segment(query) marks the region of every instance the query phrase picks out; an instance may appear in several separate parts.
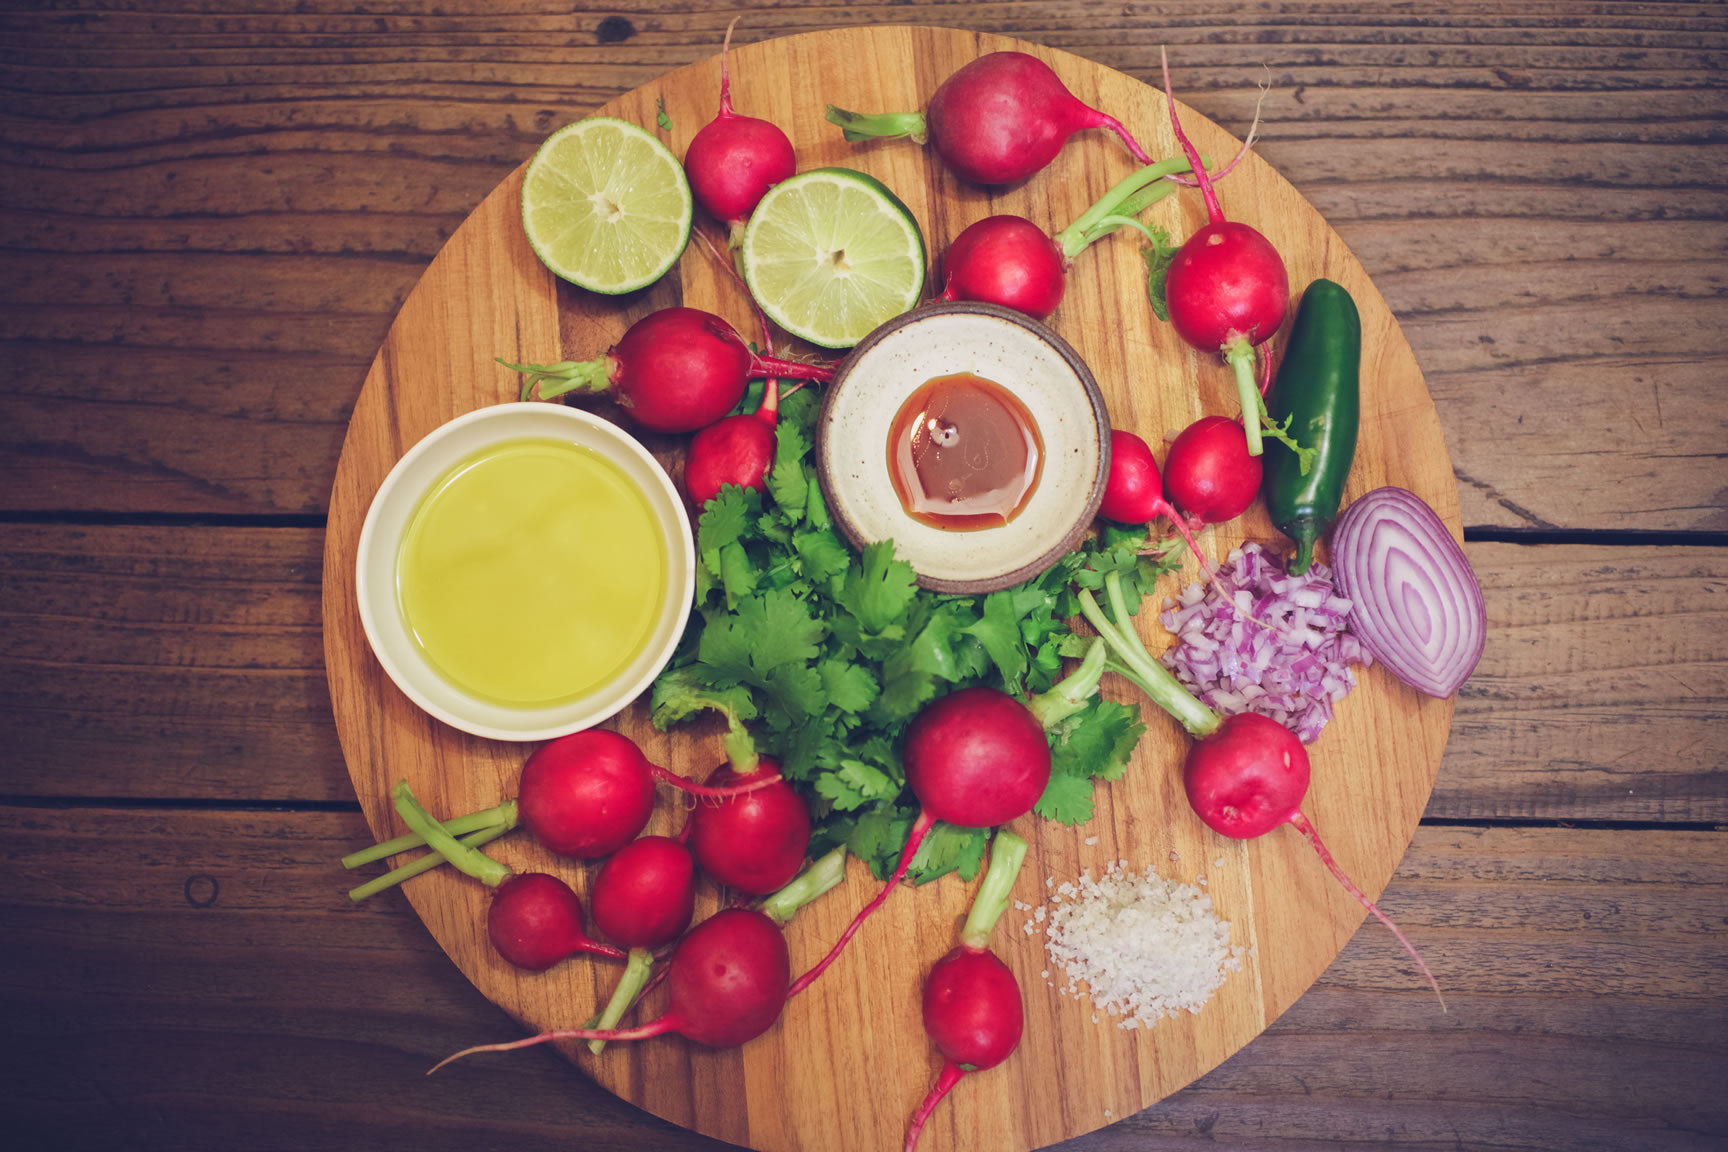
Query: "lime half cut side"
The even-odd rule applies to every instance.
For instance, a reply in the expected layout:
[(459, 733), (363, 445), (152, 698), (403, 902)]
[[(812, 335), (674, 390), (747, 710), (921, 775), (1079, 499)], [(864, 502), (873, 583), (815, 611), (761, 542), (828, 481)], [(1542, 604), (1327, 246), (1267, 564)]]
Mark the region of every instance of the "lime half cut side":
[(927, 269), (923, 237), (911, 212), (885, 185), (864, 173), (842, 168), (822, 168), (799, 173), (770, 188), (751, 215), (740, 249), (740, 263), (749, 290), (768, 317), (786, 331), (821, 347), (850, 348), (880, 324), (914, 307), (920, 301)]
[(688, 240), (694, 215), (693, 198), (681, 164), (667, 147), (647, 131), (631, 123), (608, 117), (590, 117), (564, 126), (546, 139), (527, 165), (522, 192), (522, 217), (527, 238), (536, 255), (558, 276), (593, 292), (616, 295), (640, 289), (659, 279), (677, 262)]

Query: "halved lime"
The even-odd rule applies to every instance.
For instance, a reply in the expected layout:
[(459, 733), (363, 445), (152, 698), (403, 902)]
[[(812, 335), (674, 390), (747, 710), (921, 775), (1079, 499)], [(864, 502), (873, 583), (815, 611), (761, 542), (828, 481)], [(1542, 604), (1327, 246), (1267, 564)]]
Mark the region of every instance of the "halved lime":
[(631, 123), (610, 117), (590, 117), (560, 128), (545, 140), (527, 166), (522, 193), (522, 215), (527, 238), (536, 255), (558, 276), (596, 293), (619, 294), (639, 289), (659, 279), (676, 263), (688, 240), (693, 220), (693, 199), (682, 165), (668, 148), (647, 131)]
[(849, 348), (882, 323), (918, 304), (925, 279), (926, 255), (922, 234), (910, 211), (885, 185), (867, 174), (843, 168), (821, 168), (799, 173), (770, 188), (752, 213), (740, 247), (740, 265), (749, 290), (770, 319), (789, 332), (822, 347)]

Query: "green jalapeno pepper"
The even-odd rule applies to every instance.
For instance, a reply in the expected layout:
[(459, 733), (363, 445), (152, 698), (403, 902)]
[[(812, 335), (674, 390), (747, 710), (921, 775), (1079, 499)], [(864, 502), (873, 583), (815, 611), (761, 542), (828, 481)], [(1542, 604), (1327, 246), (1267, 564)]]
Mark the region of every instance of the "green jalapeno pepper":
[(1274, 422), (1289, 419), (1288, 434), (1302, 446), (1316, 450), (1310, 469), (1304, 475), (1296, 453), (1277, 441), (1267, 442), (1261, 491), (1275, 527), (1295, 541), (1297, 551), (1287, 570), (1295, 576), (1308, 571), (1315, 544), (1337, 514), (1355, 452), (1359, 421), (1359, 374), (1361, 355), (1361, 324), (1357, 307), (1346, 289), (1331, 280), (1316, 279), (1304, 291), (1267, 405)]

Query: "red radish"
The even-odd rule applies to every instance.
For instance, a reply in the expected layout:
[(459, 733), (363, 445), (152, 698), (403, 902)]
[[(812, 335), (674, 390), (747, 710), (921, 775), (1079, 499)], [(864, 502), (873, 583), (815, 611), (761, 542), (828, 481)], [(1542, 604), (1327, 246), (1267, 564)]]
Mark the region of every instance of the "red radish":
[(1058, 245), (1042, 229), (1023, 217), (1005, 214), (987, 217), (965, 228), (948, 247), (944, 256), (944, 287), (939, 298), (946, 301), (978, 301), (1003, 305), (1041, 320), (1055, 311), (1064, 296), (1067, 261)]
[(766, 492), (766, 478), (776, 454), (776, 426), (778, 410), (778, 380), (769, 379), (766, 384), (761, 404), (754, 412), (729, 416), (697, 432), (689, 441), (684, 468), (686, 493), (692, 504), (700, 508), (718, 495), (726, 484)]
[(1173, 132), (1192, 166), (1206, 205), (1209, 221), (1181, 246), (1169, 267), (1164, 289), (1171, 323), (1184, 341), (1203, 353), (1221, 353), (1237, 378), (1249, 456), (1260, 456), (1262, 421), (1271, 424), (1254, 377), (1255, 349), (1273, 336), (1283, 322), (1289, 298), (1288, 274), (1275, 248), (1261, 233), (1247, 225), (1226, 221), (1197, 150), (1181, 129), (1164, 58), (1164, 84)]
[[(592, 1028), (614, 1028), (645, 987), (653, 964), (653, 950), (673, 941), (689, 927), (695, 909), (695, 862), (682, 840), (662, 836), (643, 836), (626, 845), (606, 861), (596, 878), (590, 895), (595, 926), (606, 936), (629, 949), (627, 964), (608, 1002)], [(597, 1055), (605, 1046), (601, 1040), (590, 1040), (589, 1048)]]
[(588, 393), (609, 392), (644, 428), (667, 433), (691, 432), (716, 422), (730, 412), (742, 398), (749, 379), (769, 376), (826, 381), (832, 378), (832, 368), (755, 355), (728, 321), (707, 311), (673, 306), (656, 311), (635, 322), (607, 354), (592, 361), (523, 366), (502, 361), (505, 366), (526, 375), (520, 399), (529, 400), (537, 384), (543, 401), (569, 392)]
[(1220, 524), (1243, 514), (1259, 491), (1263, 470), (1262, 457), (1251, 455), (1242, 424), (1224, 416), (1202, 417), (1180, 433), (1166, 455), (1164, 478), (1171, 504), (1206, 524)]
[[(757, 907), (776, 924), (784, 927), (798, 911), (844, 880), (847, 849), (842, 845), (833, 849), (804, 869), (790, 882), (763, 900)], [(659, 983), (666, 976), (666, 967), (651, 973), (652, 958), (650, 954), (633, 951), (620, 982), (603, 1012), (586, 1023), (583, 1027), (604, 1029), (615, 1027), (631, 1005)], [(604, 1040), (589, 1040), (590, 1050), (596, 1054), (603, 1050)]]
[(575, 952), (582, 951), (618, 958), (624, 955), (617, 949), (593, 942), (582, 929), (582, 907), (579, 899), (563, 880), (545, 873), (514, 874), (510, 868), (457, 839), (419, 804), (406, 780), (399, 781), (392, 790), (393, 803), (399, 815), (432, 849), (460, 870), (496, 890), (487, 915), (487, 935), (502, 957), (513, 965), (535, 971), (544, 971)]
[(769, 783), (743, 795), (717, 800), (700, 800), (690, 811), (686, 826), (691, 849), (704, 872), (720, 884), (749, 895), (765, 895), (783, 887), (799, 872), (807, 855), (811, 833), (811, 818), (805, 801), (779, 774), (777, 762), (764, 757), (750, 774), (740, 774), (730, 765), (723, 765), (707, 778), (707, 785), (723, 790), (754, 783), (759, 775), (768, 774)]
[(621, 949), (593, 941), (584, 931), (581, 900), (563, 879), (544, 873), (519, 873), (499, 883), (486, 912), (488, 937), (499, 954), (512, 965), (530, 971), (545, 971), (572, 954), (584, 952), (620, 959), (625, 955)]
[(802, 991), (833, 963), (862, 925), (900, 882), (937, 819), (960, 827), (981, 828), (1003, 824), (1031, 811), (1049, 783), (1051, 756), (1046, 729), (1080, 707), (1096, 686), (1104, 653), (1100, 646), (1078, 671), (1028, 704), (986, 685), (963, 688), (931, 701), (907, 726), (902, 754), (907, 783), (921, 806), (895, 870), (879, 892), (857, 914), (824, 958), (794, 982), (790, 996)]
[(674, 1032), (709, 1048), (737, 1047), (768, 1030), (778, 1018), (786, 1002), (790, 973), (789, 952), (781, 930), (771, 918), (754, 909), (728, 908), (700, 922), (682, 938), (668, 965), (669, 1006), (663, 1016), (631, 1029), (555, 1029), (519, 1041), (471, 1047), (446, 1058), (431, 1069), (432, 1073), (454, 1060), (482, 1051), (509, 1051), (549, 1041), (569, 1039), (637, 1040)]
[(1271, 718), (1245, 712), (1221, 719), (1191, 694), (1162, 664), (1151, 656), (1132, 625), (1118, 572), (1104, 578), (1110, 613), (1107, 617), (1090, 590), (1081, 589), (1078, 598), (1082, 613), (1119, 661), (1118, 670), (1197, 738), (1184, 761), (1184, 788), (1192, 808), (1205, 824), (1218, 833), (1237, 839), (1254, 839), (1288, 822), (1306, 837), (1332, 876), (1367, 910), (1391, 930), (1433, 988), (1444, 1010), (1444, 999), (1437, 982), (1422, 957), (1398, 927), (1370, 900), (1336, 863), (1302, 808), (1311, 773), (1306, 749), (1295, 734)]
[(1186, 159), (1173, 159), (1143, 167), (1118, 183), (1063, 230), (1051, 236), (1023, 217), (1005, 214), (987, 217), (965, 228), (948, 247), (943, 259), (945, 282), (940, 299), (996, 303), (1043, 320), (1056, 310), (1065, 292), (1065, 272), (1086, 247), (1128, 225), (1149, 232), (1135, 217), (1143, 210), (1175, 189), (1170, 180), (1190, 166)]
[(936, 90), (923, 113), (864, 115), (829, 106), (826, 119), (840, 126), (849, 142), (881, 137), (909, 137), (922, 144), (927, 137), (949, 168), (964, 180), (983, 185), (1007, 184), (1027, 178), (1047, 166), (1074, 133), (1089, 128), (1106, 128), (1120, 137), (1134, 158), (1144, 165), (1152, 161), (1119, 121), (1077, 100), (1050, 67), (1029, 54), (1005, 51), (985, 54), (957, 70)]
[(651, 813), (657, 780), (698, 796), (730, 796), (773, 785), (775, 776), (753, 781), (735, 788), (716, 789), (693, 783), (647, 760), (635, 743), (619, 733), (604, 729), (590, 729), (555, 739), (534, 751), (524, 766), (517, 790), (521, 821), (539, 843), (556, 854), (576, 859), (594, 859), (612, 854), (639, 836)]
[(910, 1121), (903, 1152), (913, 1152), (923, 1128), (935, 1106), (966, 1073), (989, 1069), (1004, 1061), (1017, 1047), (1023, 1033), (1024, 1009), (1019, 985), (1011, 970), (988, 949), (989, 934), (1009, 903), (1011, 889), (1028, 848), (1025, 840), (1004, 829), (994, 836), (990, 864), (962, 930), (960, 944), (937, 962), (926, 978), (921, 999), (924, 1028), (944, 1060), (940, 1077)]
[(705, 211), (730, 228), (734, 247), (750, 214), (769, 187), (795, 173), (796, 161), (793, 146), (783, 131), (771, 122), (735, 113), (731, 100), (728, 61), (730, 41), (738, 16), (728, 25), (722, 47), (719, 113), (693, 137), (683, 163), (694, 196)]
[(607, 859), (595, 879), (589, 900), (595, 927), (609, 939), (630, 949), (654, 949), (675, 940), (689, 925), (693, 916), (695, 892), (695, 863), (689, 850), (678, 840), (664, 836), (643, 836), (631, 842)]

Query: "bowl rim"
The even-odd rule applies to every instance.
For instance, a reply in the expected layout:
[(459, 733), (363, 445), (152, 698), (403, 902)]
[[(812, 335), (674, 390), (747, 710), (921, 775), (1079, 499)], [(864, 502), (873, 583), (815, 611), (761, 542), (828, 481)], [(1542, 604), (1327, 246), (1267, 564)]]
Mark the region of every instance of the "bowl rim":
[[(617, 424), (579, 408), (542, 401), (511, 400), (476, 408), (442, 423), (415, 442), (390, 468), (368, 505), (356, 549), (353, 572), (357, 608), (370, 652), (391, 682), (419, 709), (445, 724), (474, 736), (516, 743), (540, 741), (591, 728), (615, 716), (646, 691), (675, 653), (692, 612), (696, 562), (694, 534), (682, 497), (664, 467), (641, 442)], [(633, 457), (653, 479), (658, 492), (642, 491), (652, 507), (664, 502), (675, 513), (670, 535), (674, 538), (667, 565), (668, 597), (679, 603), (661, 644), (643, 650), (652, 654), (634, 679), (609, 683), (580, 698), (553, 707), (513, 709), (530, 722), (539, 715), (563, 718), (531, 727), (503, 727), (454, 711), (422, 690), (412, 673), (399, 665), (390, 645), (379, 640), (388, 626), (376, 618), (373, 601), (380, 592), (372, 587), (368, 562), (379, 547), (399, 548), (400, 541), (379, 541), (380, 521), (390, 511), (409, 503), (408, 517), (434, 484), (458, 461), (452, 458), (427, 484), (409, 491), (407, 478), (422, 461), (458, 434), (476, 425), (523, 418), (578, 425), (598, 438), (602, 445), (581, 441), (618, 465), (620, 456)], [(418, 669), (447, 687), (453, 697), (492, 709), (504, 708), (478, 700), (443, 676), (422, 658)], [(536, 436), (536, 431), (527, 430), (490, 437), (473, 449), (501, 440)], [(633, 487), (643, 488), (635, 475), (627, 472)], [(395, 559), (388, 565), (394, 581)], [(559, 435), (551, 428), (540, 435)]]
[[(832, 380), (826, 386), (816, 425), (819, 436), (827, 427), (832, 407), (855, 366), (871, 348), (904, 327), (943, 315), (978, 315), (999, 319), (1024, 329), (1051, 347), (1075, 374), (1090, 405), (1099, 434), (1099, 460), (1087, 500), (1067, 532), (1045, 552), (1007, 573), (967, 580), (930, 577), (913, 570), (919, 585), (937, 593), (971, 595), (993, 592), (1023, 584), (1046, 571), (1077, 545), (1095, 520), (1109, 476), (1111, 424), (1106, 401), (1088, 365), (1062, 336), (1033, 316), (993, 303), (969, 301), (939, 301), (925, 304), (885, 321), (854, 346), (836, 367)], [(836, 499), (828, 456), (819, 450), (816, 463), (818, 481), (831, 516), (853, 549), (860, 551), (870, 543), (844, 504)]]

